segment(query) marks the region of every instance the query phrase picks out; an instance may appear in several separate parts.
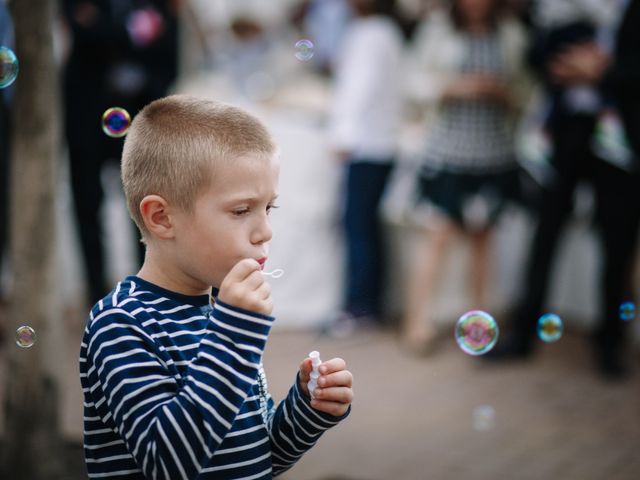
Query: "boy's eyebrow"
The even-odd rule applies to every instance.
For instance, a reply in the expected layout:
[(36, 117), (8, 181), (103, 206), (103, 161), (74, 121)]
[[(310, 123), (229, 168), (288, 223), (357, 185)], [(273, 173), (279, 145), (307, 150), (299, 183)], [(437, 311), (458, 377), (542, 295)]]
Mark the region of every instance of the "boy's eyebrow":
[[(247, 202), (254, 202), (261, 201), (265, 198), (254, 194), (241, 195), (242, 194), (235, 197), (229, 199), (224, 202), (228, 204), (246, 201)], [(274, 194), (270, 199), (270, 201), (275, 201), (279, 196), (279, 194)]]

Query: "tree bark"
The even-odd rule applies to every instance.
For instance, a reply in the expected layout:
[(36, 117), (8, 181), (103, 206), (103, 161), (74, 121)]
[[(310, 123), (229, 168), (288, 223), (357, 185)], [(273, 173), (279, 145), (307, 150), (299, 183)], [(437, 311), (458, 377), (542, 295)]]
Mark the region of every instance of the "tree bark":
[[(59, 328), (60, 310), (54, 290), (55, 242), (55, 193), (59, 132), (62, 116), (58, 107), (59, 87), (53, 52), (53, 25), (56, 2), (52, 0), (11, 0), (10, 6), (14, 22), (16, 52), (21, 68), (16, 80), (13, 107), (13, 137), (11, 158), (10, 217), (10, 262), (13, 280), (9, 297), (8, 342), (5, 346), (8, 354), (5, 409), (6, 425), (0, 477), (15, 480), (63, 479), (62, 441), (58, 425), (57, 361), (50, 354), (61, 349)], [(29, 325), (35, 330), (37, 341), (31, 348), (16, 347), (14, 333), (19, 325)]]

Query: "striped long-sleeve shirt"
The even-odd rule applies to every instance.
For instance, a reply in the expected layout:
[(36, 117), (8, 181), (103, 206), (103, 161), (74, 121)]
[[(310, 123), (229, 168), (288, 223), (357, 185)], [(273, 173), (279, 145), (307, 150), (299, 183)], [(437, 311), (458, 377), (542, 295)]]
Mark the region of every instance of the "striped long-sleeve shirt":
[(322, 433), (342, 419), (314, 410), (302, 392), (297, 379), (284, 400), (276, 407), (268, 392), (261, 359), (273, 318), (239, 309), (218, 301), (211, 308), (208, 296), (187, 296), (163, 289), (131, 275), (118, 284), (115, 289), (92, 309), (84, 335), (80, 355), (80, 374), (84, 397), (84, 449), (89, 478), (130, 479), (268, 479), (290, 468), (318, 439)]

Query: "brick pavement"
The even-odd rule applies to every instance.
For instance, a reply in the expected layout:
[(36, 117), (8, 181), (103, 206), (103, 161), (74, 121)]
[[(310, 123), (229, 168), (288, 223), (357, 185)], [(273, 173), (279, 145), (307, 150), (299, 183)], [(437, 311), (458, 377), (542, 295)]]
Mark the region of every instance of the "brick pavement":
[[(636, 354), (633, 377), (622, 383), (607, 383), (595, 374), (590, 350), (585, 336), (567, 334), (556, 344), (542, 345), (530, 361), (501, 365), (493, 365), (461, 353), (448, 333), (432, 357), (416, 358), (404, 354), (392, 333), (363, 334), (347, 340), (328, 339), (311, 332), (285, 332), (276, 330), (271, 335), (264, 361), (273, 398), (281, 399), (292, 382), (299, 362), (310, 350), (319, 349), (324, 360), (336, 355), (344, 357), (355, 376), (356, 401), (349, 419), (326, 435), (290, 472), (280, 477), (286, 480), (476, 480), (495, 479), (632, 480), (640, 477), (640, 357)], [(66, 378), (61, 390), (64, 394), (61, 416), (64, 433), (73, 442), (69, 452), (69, 480), (84, 478), (79, 443), (81, 428), (81, 399), (77, 374), (77, 337), (68, 335)], [(495, 410), (493, 427), (483, 431), (474, 430), (472, 417), (475, 407), (489, 405)]]
[[(525, 362), (495, 365), (463, 354), (450, 336), (442, 339), (442, 346), (432, 357), (419, 359), (404, 355), (391, 334), (370, 335), (366, 338), (337, 341), (302, 333), (274, 334), (265, 357), (265, 363), (272, 393), (277, 399), (284, 395), (296, 365), (309, 350), (318, 349), (324, 360), (334, 355), (346, 358), (355, 377), (356, 399), (350, 419), (322, 439), (285, 478), (289, 480), (443, 480), (528, 479), (629, 480), (640, 478), (640, 360), (636, 355), (635, 372), (629, 380), (622, 383), (605, 382), (595, 374), (590, 349), (584, 336), (566, 335), (556, 344), (542, 345), (533, 358)], [(473, 428), (473, 410), (483, 404), (494, 408), (494, 426), (483, 431)]]

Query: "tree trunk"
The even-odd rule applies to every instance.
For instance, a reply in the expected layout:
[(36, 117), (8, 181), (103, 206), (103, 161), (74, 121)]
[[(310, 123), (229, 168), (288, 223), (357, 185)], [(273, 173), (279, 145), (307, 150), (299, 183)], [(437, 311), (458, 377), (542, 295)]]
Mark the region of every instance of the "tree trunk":
[[(15, 480), (55, 480), (63, 477), (62, 441), (58, 426), (58, 394), (55, 370), (59, 365), (52, 353), (61, 349), (59, 327), (60, 311), (54, 291), (55, 239), (55, 191), (59, 133), (58, 129), (63, 117), (58, 106), (59, 88), (53, 53), (53, 25), (56, 2), (52, 0), (11, 0), (10, 6), (14, 21), (16, 53), (21, 68), (16, 80), (13, 107), (13, 139), (11, 159), (10, 228), (10, 261), (13, 280), (9, 297), (8, 341), (7, 345), (8, 361), (5, 411), (6, 425), (0, 477)], [(35, 331), (37, 340), (31, 348), (18, 348), (13, 334), (20, 325), (30, 325)]]

